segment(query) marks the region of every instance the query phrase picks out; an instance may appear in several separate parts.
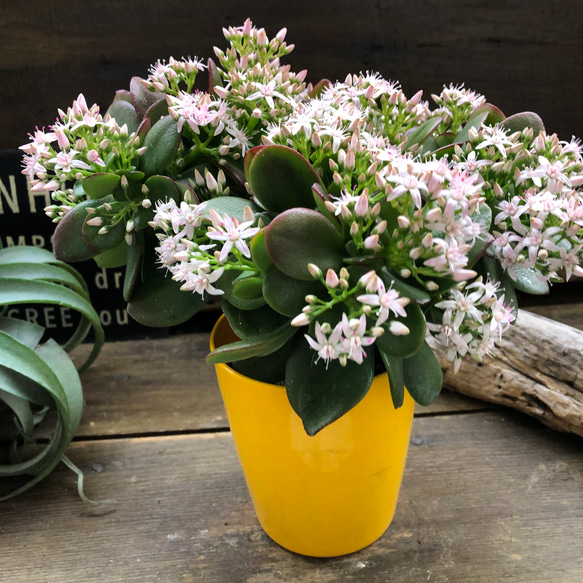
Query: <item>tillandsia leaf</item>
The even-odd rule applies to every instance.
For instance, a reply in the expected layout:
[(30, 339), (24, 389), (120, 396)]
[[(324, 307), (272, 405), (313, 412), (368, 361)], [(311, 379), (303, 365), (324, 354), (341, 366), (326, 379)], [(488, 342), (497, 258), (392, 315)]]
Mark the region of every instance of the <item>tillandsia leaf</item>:
[(545, 131), (544, 123), (540, 116), (536, 112), (525, 111), (507, 117), (501, 124), (503, 128), (510, 132), (522, 131), (527, 128), (532, 128), (535, 136)]
[(144, 117), (149, 108), (160, 100), (165, 100), (165, 96), (164, 93), (151, 91), (143, 85), (142, 78), (135, 76), (130, 80), (129, 89), (132, 103), (140, 118)]
[(218, 213), (221, 217), (226, 214), (230, 217), (235, 218), (242, 223), (245, 219), (244, 212), (246, 207), (248, 207), (255, 213), (260, 210), (258, 206), (250, 200), (233, 196), (221, 196), (207, 200), (202, 212), (202, 217), (210, 221), (210, 211), (213, 210)]
[(413, 302), (422, 305), (427, 303), (431, 300), (431, 296), (426, 292), (405, 282), (392, 273), (384, 266), (380, 271), (379, 275), (386, 287), (395, 289), (400, 295), (408, 298)]
[(123, 100), (115, 100), (109, 107), (105, 113), (116, 119), (117, 124), (121, 127), (125, 124), (128, 130), (128, 134), (136, 132), (139, 126), (141, 117), (136, 110), (133, 104)]
[(388, 375), (391, 395), (394, 407), (397, 409), (403, 405), (405, 387), (404, 382), (403, 363), (403, 359), (392, 356), (380, 350), (379, 353)]
[(55, 304), (73, 309), (81, 314), (83, 318), (78, 330), (66, 344), (66, 348), (70, 349), (78, 344), (86, 335), (91, 325), (94, 330), (95, 336), (93, 348), (87, 359), (80, 367), (80, 371), (87, 369), (98, 355), (104, 342), (104, 332), (97, 314), (86, 297), (64, 286), (52, 282), (14, 278), (2, 278), (0, 288), (0, 305), (11, 305), (31, 303)]
[(87, 260), (92, 258), (100, 252), (100, 250), (88, 242), (83, 234), (83, 226), (88, 216), (87, 208), (96, 208), (106, 202), (110, 202), (110, 196), (102, 199), (84, 201), (78, 204), (66, 214), (56, 226), (53, 236), (53, 251), (56, 257), (60, 260), (70, 263)]
[(265, 229), (265, 241), (268, 252), (275, 266), (290, 277), (303, 280), (313, 280), (308, 268), (308, 264), (315, 264), (325, 273), (328, 269), (339, 270), (342, 265), (342, 260), (344, 252), (344, 241), (334, 226), (323, 216), (317, 211), (305, 208), (294, 208), (286, 211), (277, 216)]
[(5, 278), (14, 278), (26, 280), (32, 280), (45, 281), (62, 284), (73, 290), (83, 297), (88, 298), (86, 287), (73, 275), (68, 271), (57, 265), (49, 264), (13, 263), (3, 264), (0, 257), (0, 282)]
[(120, 183), (121, 179), (121, 176), (117, 174), (107, 173), (96, 173), (86, 177), (83, 181), (83, 189), (87, 195), (94, 199), (98, 199), (103, 198), (113, 193), (113, 192)]
[(440, 116), (436, 116), (428, 119), (428, 120), (406, 132), (406, 148), (410, 149), (417, 145), (422, 144), (428, 139), (442, 122), (443, 121)]
[(311, 437), (341, 417), (361, 401), (367, 393), (374, 378), (374, 359), (372, 350), (360, 365), (350, 360), (343, 368), (337, 359), (326, 363), (322, 360), (317, 361), (317, 354), (310, 347), (303, 336), (299, 335), (295, 340), (285, 369), (285, 385), (290, 404), (302, 421), (307, 434)]
[(417, 403), (423, 406), (427, 406), (434, 402), (441, 390), (443, 383), (443, 376), (441, 368), (436, 357), (428, 344), (424, 341), (419, 350), (413, 355), (403, 360), (403, 373), (405, 385), (409, 393)]
[[(68, 445), (78, 425), (82, 407), (82, 391), (78, 374), (73, 364), (61, 347), (51, 339), (34, 350), (3, 331), (0, 331), (0, 362), (4, 369), (26, 380), (20, 386), (23, 396), (18, 397), (21, 406), (28, 407), (30, 402), (36, 402), (34, 391), (42, 390), (49, 397), (52, 407), (56, 409), (57, 419), (49, 442), (40, 453), (29, 459), (0, 466), (0, 476), (17, 476), (30, 473), (33, 477), (27, 482), (1, 498), (2, 501), (22, 493), (47, 476), (61, 460)], [(29, 323), (19, 322), (25, 327)]]
[(159, 119), (151, 128), (144, 140), (143, 145), (146, 149), (140, 159), (140, 169), (148, 176), (159, 174), (163, 174), (165, 170), (174, 159), (181, 140), (181, 135), (178, 131), (177, 126), (177, 122), (168, 115)]
[(281, 348), (298, 330), (287, 323), (272, 331), (228, 344), (224, 345), (210, 353), (207, 357), (207, 361), (212, 364), (219, 363), (228, 363), (254, 357), (260, 357), (270, 355)]
[(222, 310), (226, 317), (233, 331), (240, 339), (251, 340), (259, 338), (289, 323), (289, 318), (285, 317), (266, 306), (251, 310), (242, 310), (235, 307), (227, 301), (222, 301)]
[(395, 335), (390, 332), (385, 324), (385, 333), (376, 339), (376, 343), (381, 351), (389, 355), (402, 358), (409, 357), (418, 351), (424, 340), (426, 325), (425, 318), (419, 306), (415, 304), (409, 304), (406, 308), (407, 314), (405, 318), (399, 317), (389, 319), (389, 323), (395, 321), (404, 324), (409, 330), (409, 334), (403, 335)]
[(306, 295), (316, 295), (321, 294), (324, 289), (320, 282), (314, 280), (310, 281), (296, 279), (286, 275), (276, 267), (272, 267), (264, 276), (263, 283), (263, 295), (268, 305), (279, 313), (289, 317), (294, 317), (298, 315), (306, 305)]
[(266, 146), (254, 152), (249, 162), (245, 164), (247, 180), (256, 199), (265, 208), (270, 211), (281, 212), (296, 207), (314, 208), (315, 204), (312, 193), (312, 184), (321, 182), (317, 173), (310, 163), (300, 154), (287, 146)]
[(265, 230), (260, 230), (253, 238), (251, 242), (250, 249), (253, 262), (262, 273), (267, 273), (273, 265), (273, 263), (268, 253), (265, 243)]

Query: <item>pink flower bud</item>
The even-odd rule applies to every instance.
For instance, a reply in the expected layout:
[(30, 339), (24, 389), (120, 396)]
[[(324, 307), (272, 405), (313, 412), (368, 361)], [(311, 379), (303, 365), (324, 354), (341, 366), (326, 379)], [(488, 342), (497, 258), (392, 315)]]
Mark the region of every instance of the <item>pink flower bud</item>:
[(339, 283), (339, 279), (336, 273), (332, 269), (328, 269), (326, 275), (325, 281), (327, 286), (331, 288), (335, 288), (337, 287)]

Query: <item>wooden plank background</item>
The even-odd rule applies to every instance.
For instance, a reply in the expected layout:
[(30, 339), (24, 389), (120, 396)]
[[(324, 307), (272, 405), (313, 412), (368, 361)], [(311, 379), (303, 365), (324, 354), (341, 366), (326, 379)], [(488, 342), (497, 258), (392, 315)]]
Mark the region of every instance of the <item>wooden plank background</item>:
[(308, 69), (311, 82), (324, 77), (335, 79), (364, 70), (373, 70), (402, 83), (407, 95), (423, 89), (427, 98), (448, 83), (461, 83), (484, 94), (508, 114), (527, 109), (537, 111), (547, 123), (547, 129), (568, 140), (572, 135), (583, 136), (583, 111), (580, 94), (583, 63), (583, 4), (578, 0), (510, 0), (503, 2), (492, 0), (390, 0), (334, 1), (296, 0), (289, 2), (222, 0), (164, 0), (101, 0), (97, 2), (72, 2), (68, 0), (30, 0), (0, 3), (0, 149), (19, 147), (35, 127), (53, 123), (58, 108), (66, 108), (81, 91), (90, 103), (97, 102), (105, 109), (117, 88), (126, 88), (132, 75), (146, 76), (150, 63), (173, 56), (212, 56), (212, 45), (224, 46), (221, 28), (229, 25), (240, 26), (247, 16), (273, 36), (282, 27), (288, 27), (288, 41), (297, 45), (289, 60), (295, 70)]

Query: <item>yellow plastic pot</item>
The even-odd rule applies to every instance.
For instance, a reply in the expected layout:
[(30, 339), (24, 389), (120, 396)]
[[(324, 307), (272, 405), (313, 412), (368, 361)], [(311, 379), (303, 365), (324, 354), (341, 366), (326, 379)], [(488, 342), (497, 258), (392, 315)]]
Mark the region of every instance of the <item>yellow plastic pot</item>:
[[(306, 434), (300, 419), (289, 405), (284, 387), (260, 382), (241, 375), (225, 364), (216, 364), (216, 372), (234, 442), (258, 520), (265, 531), (276, 543), (296, 553), (317, 557), (339, 556), (360, 550), (378, 539), (388, 527), (394, 515), (407, 454), (414, 409), (414, 400), (406, 392), (404, 405), (396, 411), (393, 406), (386, 373), (376, 377), (366, 397), (344, 416), (312, 437)], [(236, 339), (223, 315), (214, 327), (211, 337), (211, 350)]]

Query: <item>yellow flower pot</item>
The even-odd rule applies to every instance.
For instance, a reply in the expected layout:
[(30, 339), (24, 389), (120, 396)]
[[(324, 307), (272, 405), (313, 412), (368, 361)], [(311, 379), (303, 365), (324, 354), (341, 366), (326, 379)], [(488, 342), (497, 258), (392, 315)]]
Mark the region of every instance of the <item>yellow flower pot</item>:
[[(216, 364), (216, 372), (234, 442), (258, 520), (265, 531), (276, 543), (296, 553), (317, 557), (329, 557), (347, 554), (362, 549), (380, 537), (391, 523), (395, 510), (406, 459), (414, 410), (414, 400), (406, 393), (403, 407), (394, 410), (386, 374), (377, 376), (365, 398), (347, 414), (312, 437), (306, 435), (301, 421), (289, 404), (284, 387), (265, 383), (243, 376), (225, 364)], [(236, 339), (223, 315), (214, 327), (211, 337), (211, 350)]]

